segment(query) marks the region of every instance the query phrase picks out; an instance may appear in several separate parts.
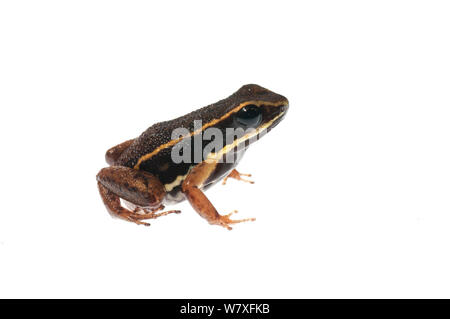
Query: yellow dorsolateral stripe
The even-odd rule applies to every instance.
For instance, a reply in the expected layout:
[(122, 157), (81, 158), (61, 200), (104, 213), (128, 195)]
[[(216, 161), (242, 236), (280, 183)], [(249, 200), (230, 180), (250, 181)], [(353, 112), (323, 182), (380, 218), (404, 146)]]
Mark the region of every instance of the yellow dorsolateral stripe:
[(256, 136), (264, 130), (268, 128), (274, 122), (284, 114), (286, 112), (282, 112), (279, 114), (274, 118), (270, 121), (261, 126), (257, 129), (246, 134), (240, 138), (235, 140), (232, 144), (226, 145), (217, 153), (210, 153), (207, 158), (206, 161), (218, 161), (222, 158), (224, 154), (226, 154), (240, 144)]
[(179, 142), (185, 138), (190, 137), (203, 131), (207, 128), (212, 126), (221, 121), (225, 119), (233, 113), (238, 111), (245, 106), (251, 104), (261, 106), (259, 105), (280, 106), (287, 104), (285, 102), (281, 103), (273, 103), (261, 101), (248, 101), (243, 103), (242, 103), (237, 107), (227, 113), (223, 116), (218, 119), (215, 119), (208, 123), (203, 125), (201, 129), (192, 132), (187, 136), (181, 137), (177, 139), (170, 141), (158, 147), (150, 153), (146, 154), (140, 158), (134, 167), (134, 169), (139, 169), (141, 163), (147, 160), (166, 148), (174, 145)]

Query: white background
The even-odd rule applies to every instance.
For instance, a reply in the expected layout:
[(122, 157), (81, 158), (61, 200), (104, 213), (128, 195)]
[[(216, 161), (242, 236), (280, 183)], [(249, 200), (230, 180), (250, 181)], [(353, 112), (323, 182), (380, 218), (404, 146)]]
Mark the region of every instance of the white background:
[[(450, 8), (446, 1), (178, 1), (151, 3), (144, 1), (2, 1), (0, 7), (1, 203), (0, 214), (0, 297), (144, 297), (148, 298), (243, 297), (450, 297), (450, 145)], [(241, 217), (257, 217), (257, 222), (237, 225), (231, 231), (207, 224), (186, 202), (176, 207), (184, 212), (155, 220), (149, 228), (110, 218), (97, 193), (95, 175), (104, 165), (105, 149), (139, 134), (155, 122), (171, 119), (224, 98), (246, 83), (257, 83), (289, 98), (290, 112), (280, 125), (248, 150), (238, 169), (254, 174), (254, 186), (231, 180), (227, 186), (217, 185), (206, 193), (222, 214), (238, 208)]]

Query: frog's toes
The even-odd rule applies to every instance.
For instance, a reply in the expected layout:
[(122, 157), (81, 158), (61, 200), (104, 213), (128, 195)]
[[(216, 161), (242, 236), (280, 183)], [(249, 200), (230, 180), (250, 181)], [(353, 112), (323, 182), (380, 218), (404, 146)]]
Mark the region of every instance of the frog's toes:
[(232, 215), (237, 213), (239, 211), (235, 210), (230, 213), (219, 217), (217, 224), (226, 228), (229, 230), (232, 230), (232, 227), (229, 225), (233, 224), (250, 221), (254, 221), (257, 219), (255, 218), (236, 219), (236, 220), (230, 218)]
[(182, 212), (179, 210), (172, 210), (159, 213), (156, 212), (162, 210), (160, 209), (159, 209), (152, 211), (144, 208), (139, 211), (139, 213), (134, 213), (133, 212), (132, 217), (135, 221), (136, 220), (155, 219), (157, 219), (156, 218), (174, 213), (178, 214)]
[(149, 226), (152, 224), (145, 222), (144, 222), (140, 220), (139, 219), (134, 217), (136, 215), (130, 215), (127, 219), (131, 222), (133, 222), (139, 225)]
[(248, 183), (253, 184), (255, 182), (244, 178), (241, 176), (250, 177), (253, 175), (251, 174), (246, 174), (240, 173), (235, 169), (233, 169), (229, 174), (229, 175), (225, 177), (222, 183), (222, 185), (224, 185), (226, 184), (228, 179), (231, 178)]

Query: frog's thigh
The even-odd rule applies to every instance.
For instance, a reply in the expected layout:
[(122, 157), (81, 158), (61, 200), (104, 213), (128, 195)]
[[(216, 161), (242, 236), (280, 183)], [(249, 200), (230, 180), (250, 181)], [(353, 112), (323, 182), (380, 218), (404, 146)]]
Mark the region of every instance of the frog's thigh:
[(164, 188), (161, 182), (152, 174), (126, 167), (116, 166), (112, 166), (103, 169), (98, 173), (97, 178), (99, 191), (105, 205), (109, 212), (114, 216), (141, 224), (147, 224), (139, 221), (139, 215), (123, 207), (120, 202), (120, 197), (138, 206), (156, 209), (160, 207), (165, 194)]
[(219, 225), (231, 230), (230, 224), (238, 223), (246, 221), (253, 221), (256, 219), (252, 218), (237, 220), (229, 219), (232, 213), (225, 215), (220, 215), (201, 189), (200, 189), (216, 167), (216, 163), (203, 162), (195, 167), (191, 171), (182, 184), (182, 188), (183, 192), (193, 208), (197, 211), (201, 217), (205, 218), (211, 225)]
[(110, 165), (114, 165), (114, 164), (123, 152), (133, 143), (135, 139), (132, 139), (127, 141), (113, 147), (108, 150), (107, 151), (105, 155), (106, 162)]

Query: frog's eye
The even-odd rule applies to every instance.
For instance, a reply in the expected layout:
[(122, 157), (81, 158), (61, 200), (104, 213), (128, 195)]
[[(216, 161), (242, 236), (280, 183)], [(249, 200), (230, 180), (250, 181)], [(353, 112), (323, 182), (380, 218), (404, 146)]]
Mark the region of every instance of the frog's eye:
[(237, 122), (241, 125), (245, 127), (251, 127), (256, 128), (261, 122), (262, 118), (261, 109), (255, 105), (247, 105), (238, 111), (235, 118)]

